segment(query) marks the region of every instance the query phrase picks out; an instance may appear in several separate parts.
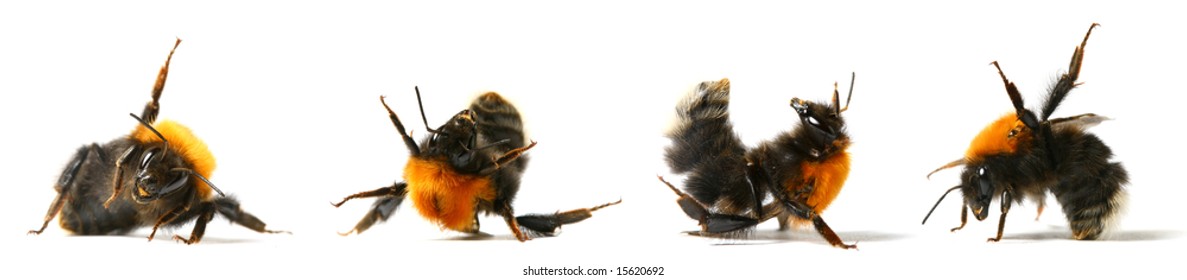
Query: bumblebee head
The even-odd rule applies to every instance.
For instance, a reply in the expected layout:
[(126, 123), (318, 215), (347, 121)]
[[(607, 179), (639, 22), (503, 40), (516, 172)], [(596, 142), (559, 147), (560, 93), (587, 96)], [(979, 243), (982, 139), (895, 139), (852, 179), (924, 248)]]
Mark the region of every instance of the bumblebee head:
[[(191, 164), (187, 162), (185, 157), (170, 148), (169, 142), (162, 134), (140, 117), (130, 114), (134, 118), (138, 120), (142, 126), (154, 134), (161, 142), (149, 142), (142, 148), (131, 149), (119, 158), (120, 163), (135, 164), (136, 173), (132, 193), (133, 200), (138, 203), (145, 204), (173, 194), (189, 190), (195, 190), (196, 195), (202, 195), (203, 190), (199, 190), (198, 185), (203, 183), (220, 195), (225, 195), (202, 175), (190, 168)], [(132, 159), (132, 153), (140, 149), (139, 159), (134, 162), (127, 162)], [(193, 176), (200, 179), (201, 183), (190, 181)]]
[(477, 126), (474, 113), (469, 110), (462, 110), (456, 114), (447, 122), (434, 130), (430, 130), (430, 136), (427, 143), (427, 153), (434, 154), (446, 153), (452, 151), (468, 151), (475, 148), (477, 140)]
[[(841, 107), (839, 101), (839, 92), (834, 83), (834, 92), (831, 103), (823, 103), (808, 101), (798, 98), (791, 98), (790, 107), (796, 112), (800, 122), (802, 139), (812, 142), (807, 146), (818, 147), (830, 147), (839, 145), (835, 142), (845, 137), (845, 122), (840, 113), (847, 110), (852, 93), (853, 80), (852, 79), (845, 107)], [(807, 152), (814, 157), (818, 157), (828, 153), (829, 151), (812, 150)]]
[(180, 162), (180, 158), (170, 154), (167, 147), (162, 145), (150, 147), (143, 151), (137, 164), (133, 197), (136, 202), (143, 204), (177, 192), (190, 184), (188, 172), (171, 170), (170, 166), (182, 166), (183, 162)]
[[(940, 197), (924, 219), (923, 222), (925, 224), (929, 217), (949, 193), (956, 190), (960, 190), (964, 198), (964, 205), (970, 209), (978, 221), (982, 221), (988, 217), (988, 208), (991, 201), (996, 192), (991, 171), (985, 166), (980, 163), (967, 164), (962, 175), (962, 180), (961, 184), (949, 189)], [(953, 166), (966, 164), (965, 160), (958, 160), (936, 170), (936, 171)]]
[(989, 168), (981, 165), (971, 165), (966, 167), (962, 177), (960, 188), (963, 194), (965, 203), (972, 212), (978, 221), (982, 221), (988, 217), (988, 209), (996, 190)]

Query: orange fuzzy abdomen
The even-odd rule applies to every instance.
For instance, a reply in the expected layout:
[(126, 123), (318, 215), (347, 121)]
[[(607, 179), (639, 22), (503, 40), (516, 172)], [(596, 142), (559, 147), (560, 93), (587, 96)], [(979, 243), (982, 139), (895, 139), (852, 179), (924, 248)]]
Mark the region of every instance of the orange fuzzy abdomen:
[(1020, 122), (1014, 114), (1008, 114), (1001, 117), (984, 128), (971, 142), (965, 156), (967, 160), (973, 160), (997, 154), (1012, 154), (1016, 152), (1019, 140), (1021, 135), (1010, 137), (1011, 131), (1022, 127)]
[(800, 165), (801, 176), (789, 180), (783, 184), (793, 196), (798, 192), (802, 192), (809, 184), (813, 184), (813, 190), (807, 194), (806, 204), (811, 207), (817, 213), (822, 213), (839, 194), (847, 178), (850, 170), (850, 159), (847, 152), (842, 151), (820, 162), (805, 162)]
[[(203, 141), (195, 136), (188, 127), (171, 120), (161, 120), (152, 125), (168, 142), (168, 149), (179, 155), (189, 164), (194, 172), (206, 178), (210, 178), (216, 166), (215, 159)], [(128, 137), (140, 143), (158, 143), (162, 142), (161, 138), (143, 125), (138, 125)], [(200, 180), (190, 180), (195, 183), (197, 196), (203, 200), (212, 200), (213, 189)]]
[(459, 174), (444, 161), (436, 161), (414, 158), (410, 158), (405, 168), (404, 175), (405, 180), (408, 184), (409, 195), (420, 215), (442, 227), (457, 231), (468, 232), (476, 229), (474, 223), (478, 200), (489, 201), (493, 200), (495, 195), (489, 178), (480, 176)]

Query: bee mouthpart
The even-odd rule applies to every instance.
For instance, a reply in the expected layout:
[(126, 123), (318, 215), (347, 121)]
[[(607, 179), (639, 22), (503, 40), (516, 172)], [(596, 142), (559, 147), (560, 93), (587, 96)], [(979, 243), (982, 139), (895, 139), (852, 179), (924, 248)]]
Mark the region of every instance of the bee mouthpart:
[(988, 217), (988, 213), (987, 211), (983, 211), (983, 208), (973, 208), (972, 210), (974, 214), (974, 216), (978, 221), (982, 221)]
[(134, 201), (140, 204), (144, 204), (150, 201), (154, 200), (154, 195), (145, 190), (143, 187), (138, 186), (135, 188), (135, 192), (132, 197)]
[(470, 110), (466, 109), (459, 113), (462, 117), (465, 120), (473, 122), (475, 117), (473, 112)]
[(790, 106), (797, 111), (797, 113), (803, 114), (805, 113), (808, 106), (807, 101), (797, 98), (792, 98), (790, 102)]

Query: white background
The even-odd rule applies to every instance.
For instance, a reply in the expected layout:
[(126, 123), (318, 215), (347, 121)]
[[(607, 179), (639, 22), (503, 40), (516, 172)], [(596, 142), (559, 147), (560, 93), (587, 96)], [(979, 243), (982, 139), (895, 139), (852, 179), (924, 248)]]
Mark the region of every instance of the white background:
[[(0, 5), (0, 126), (0, 172), (7, 198), (0, 205), (0, 240), (7, 273), (37, 277), (69, 275), (200, 278), (249, 275), (335, 277), (475, 276), (522, 278), (523, 268), (663, 266), (667, 277), (716, 276), (903, 276), (996, 278), (1023, 275), (1161, 275), (1183, 259), (1185, 225), (1176, 205), (1183, 196), (1179, 126), (1183, 55), (1181, 9), (1141, 3), (932, 3), (738, 4), (730, 2), (458, 3), (406, 4), (334, 3), (45, 3)], [(671, 123), (673, 106), (698, 82), (729, 77), (732, 82), (732, 118), (748, 145), (794, 127), (790, 97), (827, 101), (835, 81), (846, 91), (850, 72), (858, 73), (852, 106), (846, 115), (853, 140), (850, 181), (824, 217), (846, 242), (858, 242), (861, 251), (834, 250), (809, 228), (790, 233), (774, 232), (775, 223), (763, 224), (750, 240), (712, 240), (681, 235), (697, 226), (680, 212), (670, 191), (654, 179), (657, 174), (677, 180), (662, 161), (663, 133)], [(957, 183), (956, 169), (925, 179), (925, 173), (960, 156), (976, 131), (1012, 108), (991, 62), (997, 59), (1033, 107), (1061, 71), (1092, 22), (1102, 23), (1089, 40), (1079, 87), (1056, 113), (1057, 117), (1092, 112), (1115, 118), (1093, 129), (1111, 147), (1130, 172), (1130, 209), (1110, 241), (1075, 242), (1054, 202), (1036, 223), (1032, 203), (1014, 206), (1002, 243), (983, 242), (995, 232), (997, 213), (954, 234), (946, 230), (958, 223), (959, 198), (950, 197), (925, 226), (918, 223), (941, 192)], [(144, 242), (147, 231), (112, 237), (69, 237), (54, 222), (44, 235), (30, 236), (53, 197), (52, 184), (78, 146), (121, 137), (137, 125), (127, 114), (140, 112), (175, 36), (184, 39), (174, 57), (159, 116), (184, 122), (211, 147), (219, 162), (212, 181), (275, 229), (292, 230), (293, 235), (260, 235), (216, 218), (201, 245), (185, 246), (168, 240), (172, 232), (189, 236), (190, 226), (158, 234), (155, 242)], [(519, 213), (542, 213), (595, 205), (623, 198), (623, 204), (597, 212), (591, 220), (565, 227), (562, 236), (517, 243), (498, 217), (482, 220), (492, 239), (472, 241), (423, 221), (407, 203), (393, 219), (359, 236), (338, 237), (362, 216), (372, 201), (352, 201), (338, 210), (327, 204), (349, 194), (386, 185), (399, 178), (407, 152), (377, 99), (384, 94), (417, 138), (423, 136), (412, 87), (420, 85), (430, 125), (437, 126), (484, 91), (498, 91), (518, 105), (537, 145), (515, 207)]]

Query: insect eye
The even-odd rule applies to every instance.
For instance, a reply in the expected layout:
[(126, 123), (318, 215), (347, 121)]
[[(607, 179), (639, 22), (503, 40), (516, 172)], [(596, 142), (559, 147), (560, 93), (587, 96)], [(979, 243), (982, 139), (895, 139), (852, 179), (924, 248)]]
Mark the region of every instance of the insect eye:
[(141, 169), (145, 169), (148, 168), (149, 164), (155, 159), (157, 153), (157, 149), (151, 149), (147, 151), (146, 151), (142, 159), (141, 166), (140, 164)]
[(990, 195), (992, 189), (992, 185), (988, 176), (987, 175), (987, 169), (984, 167), (980, 167), (977, 172), (978, 174), (978, 179), (980, 195), (984, 197)]
[(820, 122), (814, 117), (813, 116), (809, 116), (805, 119), (809, 122), (808, 123), (814, 126), (820, 126)]

